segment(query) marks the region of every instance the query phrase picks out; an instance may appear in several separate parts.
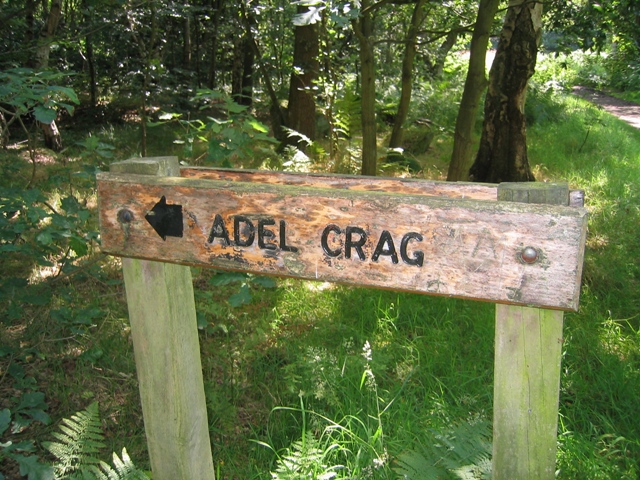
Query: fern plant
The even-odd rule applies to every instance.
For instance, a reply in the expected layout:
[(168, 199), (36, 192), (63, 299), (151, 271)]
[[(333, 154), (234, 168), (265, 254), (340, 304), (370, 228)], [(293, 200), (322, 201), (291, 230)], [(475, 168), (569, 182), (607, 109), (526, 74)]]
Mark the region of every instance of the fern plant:
[(434, 480), (439, 479), (478, 480), (491, 478), (491, 424), (484, 420), (475, 420), (461, 423), (443, 433), (431, 432), (426, 443), (417, 450), (400, 455), (397, 461), (398, 466), (393, 469), (404, 480)]
[(45, 448), (54, 455), (57, 460), (53, 467), (56, 480), (148, 480), (148, 476), (134, 465), (124, 448), (121, 459), (115, 452), (113, 456), (114, 468), (96, 457), (105, 446), (103, 442), (104, 438), (101, 427), (98, 404), (94, 402), (84, 410), (78, 412), (67, 419), (63, 419), (60, 428), (61, 432), (55, 432), (51, 434), (59, 441), (45, 443)]
[(307, 431), (300, 440), (296, 441), (287, 449), (287, 453), (279, 459), (275, 472), (271, 472), (272, 478), (276, 480), (297, 480), (301, 479), (322, 480), (329, 480), (335, 478), (338, 474), (336, 470), (343, 468), (342, 466), (328, 466), (326, 463), (329, 452), (338, 446), (335, 444), (329, 445), (328, 449), (322, 450), (320, 443), (311, 432)]

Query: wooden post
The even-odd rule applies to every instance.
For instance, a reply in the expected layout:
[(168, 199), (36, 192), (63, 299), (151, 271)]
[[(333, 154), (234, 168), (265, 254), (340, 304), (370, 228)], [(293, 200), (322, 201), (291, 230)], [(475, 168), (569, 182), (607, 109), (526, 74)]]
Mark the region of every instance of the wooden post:
[[(123, 257), (122, 262), (137, 372), (150, 459), (154, 480), (215, 480), (208, 426), (192, 280), (189, 267)], [(110, 167), (111, 172), (165, 176), (179, 176), (179, 166), (177, 157), (158, 157), (133, 159), (114, 164)], [(123, 212), (119, 222), (125, 232), (133, 218), (127, 218), (132, 212)]]
[[(493, 478), (497, 480), (552, 480), (555, 476), (558, 408), (563, 329), (563, 312), (559, 311), (507, 305), (496, 305), (493, 441)], [(498, 200), (526, 203), (539, 203), (565, 205), (569, 204), (569, 192), (567, 184), (521, 183), (504, 183), (498, 187)], [(523, 252), (526, 247), (533, 247), (533, 256), (522, 261), (530, 261), (540, 253), (535, 251), (535, 245), (523, 245)]]

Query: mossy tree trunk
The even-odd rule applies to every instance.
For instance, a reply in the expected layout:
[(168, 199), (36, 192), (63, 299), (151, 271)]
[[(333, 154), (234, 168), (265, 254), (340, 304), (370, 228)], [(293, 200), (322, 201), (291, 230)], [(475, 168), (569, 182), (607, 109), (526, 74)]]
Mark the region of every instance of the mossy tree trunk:
[(362, 137), (362, 163), (361, 174), (375, 176), (377, 172), (377, 130), (376, 125), (375, 102), (376, 93), (375, 88), (375, 62), (373, 30), (373, 20), (371, 10), (371, 0), (361, 0), (361, 14), (358, 20), (353, 22), (353, 27), (359, 41), (360, 51), (359, 55), (361, 67), (361, 111)]
[(447, 181), (468, 181), (468, 173), (473, 161), (472, 153), (473, 143), (472, 136), (481, 97), (487, 85), (486, 72), (486, 53), (492, 24), (499, 5), (499, 0), (480, 0), (477, 17), (471, 40), (469, 66), (455, 128), (453, 151), (447, 177)]
[(479, 150), (470, 171), (470, 181), (497, 183), (511, 181), (536, 181), (528, 162), (526, 139), (526, 122), (524, 108), (528, 81), (535, 71), (536, 59), (541, 29), (542, 4), (523, 0), (512, 0), (509, 5), (502, 30), (496, 56), (490, 71), (489, 86), (485, 103), (485, 116)]

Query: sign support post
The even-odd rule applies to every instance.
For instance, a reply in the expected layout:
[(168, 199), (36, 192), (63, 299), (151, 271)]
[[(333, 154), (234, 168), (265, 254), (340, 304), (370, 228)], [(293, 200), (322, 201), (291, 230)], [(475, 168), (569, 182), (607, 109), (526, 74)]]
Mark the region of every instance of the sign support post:
[[(558, 409), (563, 331), (563, 311), (497, 304), (496, 309), (492, 473), (495, 480), (550, 480), (555, 478)], [(498, 201), (566, 205), (570, 202), (568, 185), (550, 185), (542, 183), (503, 183), (498, 188)], [(531, 258), (523, 258), (523, 264), (536, 259), (537, 251), (531, 250)]]
[[(207, 417), (192, 279), (189, 266), (123, 257), (122, 261), (134, 352), (150, 460), (154, 480), (215, 480)], [(111, 165), (110, 172), (161, 176), (179, 176), (179, 165), (176, 157), (133, 159)], [(126, 232), (135, 215), (129, 210), (122, 210), (118, 220)]]

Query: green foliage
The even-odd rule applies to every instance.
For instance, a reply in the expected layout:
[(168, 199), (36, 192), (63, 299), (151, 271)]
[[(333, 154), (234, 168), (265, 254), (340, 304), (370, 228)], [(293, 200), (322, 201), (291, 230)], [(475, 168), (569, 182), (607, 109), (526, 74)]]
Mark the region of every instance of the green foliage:
[(30, 140), (31, 134), (31, 129), (25, 119), (28, 115), (33, 115), (36, 120), (44, 124), (50, 124), (57, 118), (59, 109), (66, 110), (70, 115), (74, 109), (73, 103), (78, 105), (79, 101), (74, 89), (56, 84), (65, 80), (68, 74), (50, 71), (36, 71), (24, 68), (12, 68), (0, 73), (0, 146), (6, 146), (9, 136), (9, 128), (15, 123), (20, 126)]
[[(193, 154), (193, 144), (197, 140), (208, 144), (208, 155), (205, 163), (210, 166), (227, 167), (233, 167), (235, 162), (251, 158), (257, 150), (265, 145), (274, 145), (278, 142), (268, 135), (268, 128), (260, 122), (248, 111), (248, 107), (235, 103), (231, 97), (223, 93), (211, 90), (200, 89), (192, 100), (200, 109), (208, 114), (205, 121), (198, 119), (194, 120), (181, 118), (182, 114), (166, 113), (160, 115), (160, 122), (151, 123), (150, 126), (156, 126), (171, 121), (178, 122), (183, 129), (183, 138), (176, 141), (184, 146), (184, 158), (191, 158)], [(264, 149), (264, 154), (272, 154), (270, 150)]]
[(67, 419), (63, 419), (60, 428), (61, 432), (55, 432), (51, 434), (59, 441), (46, 443), (45, 448), (57, 458), (54, 466), (55, 480), (144, 480), (149, 478), (146, 474), (137, 468), (128, 456), (126, 449), (122, 449), (122, 458), (113, 452), (113, 462), (114, 468), (96, 457), (104, 447), (98, 404), (94, 402), (84, 410), (79, 412)]
[(25, 68), (14, 68), (0, 72), (0, 102), (4, 105), (1, 111), (10, 116), (9, 124), (32, 112), (38, 121), (49, 124), (56, 118), (58, 109), (64, 109), (70, 114), (74, 111), (74, 104), (78, 104), (79, 100), (73, 89), (55, 84), (67, 79), (68, 75), (60, 72), (48, 71), (36, 71)]
[(278, 460), (276, 469), (271, 474), (272, 478), (278, 480), (297, 480), (303, 478), (317, 480), (327, 480), (338, 477), (338, 470), (345, 468), (341, 465), (327, 466), (327, 462), (332, 450), (340, 447), (336, 444), (332, 444), (324, 448), (311, 432), (307, 432), (302, 439), (294, 442)]
[(476, 420), (459, 424), (442, 431), (429, 431), (419, 449), (400, 455), (397, 460), (398, 466), (393, 469), (399, 474), (402, 479), (411, 480), (426, 480), (447, 479), (468, 480), (487, 479), (491, 478), (491, 424), (484, 420)]
[[(98, 234), (92, 227), (90, 222), (91, 212), (72, 195), (59, 198), (59, 207), (55, 208), (44, 193), (39, 189), (23, 189), (0, 186), (0, 250), (4, 262), (15, 259), (31, 262), (40, 267), (55, 268), (58, 274), (68, 271), (73, 268), (76, 260), (87, 255), (97, 240)], [(39, 292), (29, 292), (25, 288), (28, 284), (24, 278), (7, 275), (0, 280), (0, 301), (6, 304), (5, 312), (0, 315), (0, 321), (10, 321), (19, 318), (22, 314), (24, 304), (47, 304), (49, 295), (46, 283), (38, 286)]]
[(60, 428), (61, 432), (56, 432), (52, 434), (59, 442), (47, 442), (44, 447), (56, 457), (55, 473), (59, 477), (64, 477), (78, 471), (88, 471), (90, 466), (97, 466), (100, 462), (96, 457), (104, 446), (99, 415), (99, 408), (97, 403), (92, 403), (83, 411), (78, 412), (67, 419), (63, 419)]
[[(13, 399), (18, 402), (10, 409), (6, 408), (0, 411), (0, 439), (9, 434), (14, 435), (22, 432), (35, 420), (47, 424), (51, 421), (49, 417), (44, 411), (49, 407), (44, 403), (44, 395), (40, 392), (26, 392), (18, 399)], [(36, 455), (24, 455), (33, 453), (37, 450), (33, 441), (27, 440), (14, 442), (9, 435), (4, 442), (0, 442), (0, 461), (5, 458), (9, 458), (18, 463), (20, 474), (28, 477), (29, 480), (54, 480), (53, 469), (40, 461)], [(20, 380), (24, 381), (23, 376), (14, 367), (12, 375), (17, 377), (16, 387), (21, 387)], [(0, 471), (0, 480), (5, 480), (4, 476)]]

